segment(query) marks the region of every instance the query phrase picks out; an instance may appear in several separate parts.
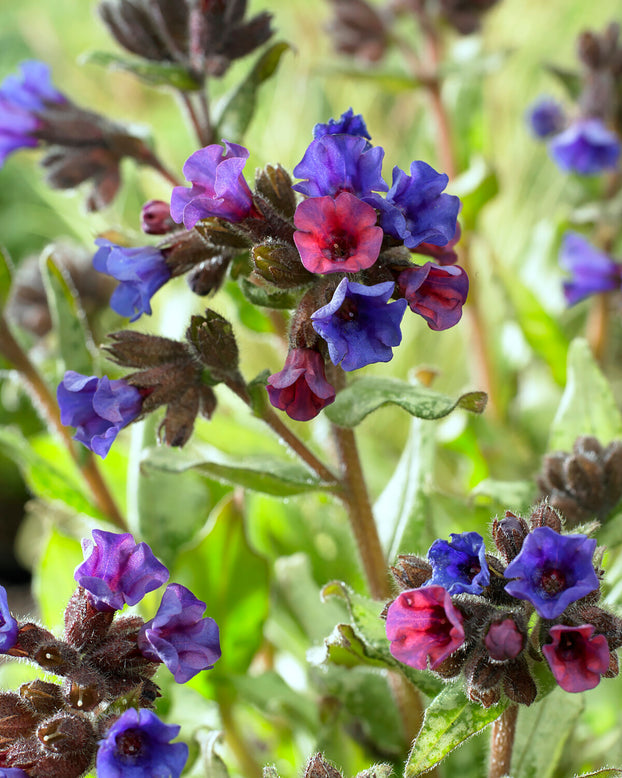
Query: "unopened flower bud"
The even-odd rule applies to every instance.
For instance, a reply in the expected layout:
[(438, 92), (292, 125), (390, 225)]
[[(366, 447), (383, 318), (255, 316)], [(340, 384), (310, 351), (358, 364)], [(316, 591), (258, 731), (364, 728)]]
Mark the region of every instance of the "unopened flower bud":
[(63, 706), (63, 701), (61, 688), (56, 684), (37, 679), (29, 683), (22, 684), (19, 688), (19, 694), (37, 714), (43, 715), (50, 715)]
[(219, 290), (225, 279), (231, 260), (230, 254), (218, 254), (202, 262), (190, 272), (187, 278), (187, 282), (191, 290), (197, 295), (204, 296), (214, 293)]
[(504, 518), (500, 520), (494, 518), (492, 529), (492, 533), (493, 539), (498, 549), (508, 563), (517, 556), (521, 549), (523, 542), (529, 531), (529, 527), (524, 519), (506, 510)]
[(283, 289), (297, 288), (310, 283), (313, 279), (313, 275), (303, 266), (298, 252), (293, 245), (276, 243), (267, 243), (254, 246), (252, 250), (253, 274), (278, 288)]
[(0, 693), (0, 751), (4, 750), (17, 738), (28, 736), (35, 728), (39, 717), (20, 696), (14, 693)]
[(423, 585), (432, 576), (432, 565), (428, 562), (414, 555), (409, 554), (407, 555), (399, 555), (397, 565), (390, 568), (391, 572), (401, 589), (416, 589)]
[(170, 207), (169, 203), (159, 200), (150, 200), (143, 205), (141, 212), (141, 229), (147, 234), (154, 234), (158, 235), (167, 233), (178, 228), (177, 224), (173, 221), (170, 215)]
[(65, 625), (65, 639), (78, 650), (88, 646), (91, 650), (103, 641), (114, 618), (114, 611), (102, 611), (95, 608), (85, 589), (78, 587), (70, 599), (66, 608), (64, 617)]
[(530, 518), (530, 527), (532, 530), (540, 527), (548, 527), (557, 533), (561, 533), (563, 521), (561, 516), (558, 511), (546, 502), (541, 502), (532, 512)]
[(257, 194), (264, 198), (282, 215), (289, 219), (293, 218), (296, 208), (296, 199), (289, 173), (280, 165), (268, 165), (262, 169), (256, 170), (255, 183)]

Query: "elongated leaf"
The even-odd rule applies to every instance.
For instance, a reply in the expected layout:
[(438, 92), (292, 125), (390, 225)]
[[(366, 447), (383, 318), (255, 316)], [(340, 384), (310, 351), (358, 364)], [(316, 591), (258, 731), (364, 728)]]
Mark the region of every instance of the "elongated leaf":
[(98, 357), (79, 299), (69, 276), (54, 262), (54, 252), (53, 247), (43, 252), (41, 259), (41, 271), (54, 326), (58, 337), (60, 351), (65, 367), (87, 375), (92, 375), (95, 371), (94, 366)]
[(405, 778), (414, 778), (429, 770), (443, 760), (445, 756), (472, 736), (486, 727), (501, 715), (509, 703), (505, 700), (489, 708), (485, 708), (468, 700), (463, 689), (463, 681), (460, 680), (448, 686), (430, 703), (425, 712), (422, 727), (414, 743), (405, 768)]
[(245, 79), (224, 99), (217, 116), (215, 123), (218, 128), (217, 135), (233, 142), (240, 142), (253, 117), (256, 107), (257, 93), (260, 86), (274, 74), (284, 53), (291, 48), (287, 42), (276, 42), (262, 53)]
[(326, 408), (325, 413), (332, 422), (342, 427), (355, 427), (370, 413), (388, 404), (398, 405), (412, 415), (421, 418), (430, 420), (444, 417), (456, 408), (461, 408), (477, 413), (483, 412), (487, 399), (486, 393), (480, 391), (470, 392), (462, 395), (456, 400), (425, 387), (411, 384), (397, 379), (374, 377), (368, 377), (357, 380), (338, 394), (334, 403)]
[(166, 86), (185, 91), (194, 91), (201, 88), (201, 84), (183, 67), (169, 62), (155, 62), (131, 58), (103, 51), (92, 51), (84, 54), (80, 59), (81, 64), (95, 64), (111, 70), (122, 70), (130, 72), (145, 82), (153, 86)]
[(555, 774), (555, 768), (560, 757), (565, 743), (578, 719), (584, 704), (581, 695), (569, 694), (557, 686), (545, 698), (529, 707), (520, 709), (513, 753), (511, 774), (513, 778), (548, 778)]
[(10, 291), (13, 269), (13, 267), (8, 252), (0, 245), (0, 311), (2, 311), (7, 301)]
[(550, 451), (558, 450), (570, 451), (576, 438), (581, 435), (592, 435), (598, 438), (601, 443), (607, 444), (613, 440), (622, 438), (622, 415), (619, 410), (611, 387), (595, 360), (586, 339), (578, 338), (571, 343), (568, 354), (568, 370), (566, 386), (551, 428), (548, 447)]
[(588, 773), (584, 773), (580, 775), (576, 775), (575, 778), (620, 778), (622, 775), (622, 768), (607, 767)]
[(216, 480), (276, 496), (284, 497), (316, 490), (330, 490), (331, 486), (322, 482), (302, 466), (273, 456), (266, 455), (259, 457), (229, 457), (216, 449), (209, 447), (202, 447), (193, 453), (189, 450), (177, 451), (171, 449), (155, 448), (146, 450), (141, 466), (148, 471), (181, 472), (191, 469)]

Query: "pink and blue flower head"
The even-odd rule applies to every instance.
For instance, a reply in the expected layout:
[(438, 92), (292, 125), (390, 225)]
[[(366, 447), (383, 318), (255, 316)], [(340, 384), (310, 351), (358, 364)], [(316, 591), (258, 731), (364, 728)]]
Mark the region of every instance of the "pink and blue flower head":
[(375, 195), (365, 200), (380, 210), (380, 223), (385, 232), (403, 241), (405, 246), (413, 250), (423, 242), (441, 246), (447, 245), (455, 236), (457, 227), (457, 219), (460, 208), (460, 201), (458, 197), (443, 193), (448, 183), (448, 175), (438, 173), (429, 165), (422, 161), (412, 161), (409, 175), (396, 166), (393, 170), (393, 183), (385, 199)]
[(162, 252), (155, 247), (123, 247), (104, 239), (96, 239), (95, 244), (99, 247), (93, 258), (93, 266), (97, 271), (111, 276), (121, 282), (111, 296), (110, 306), (117, 313), (134, 321), (144, 314), (150, 315), (152, 311), (150, 303), (152, 297), (171, 277), (171, 271)]
[(307, 348), (293, 348), (288, 353), (283, 369), (269, 377), (266, 387), (271, 404), (286, 413), (290, 418), (300, 421), (307, 421), (318, 415), (321, 410), (335, 400), (335, 390), (326, 378), (324, 360), (318, 351)]
[(187, 160), (183, 168), (184, 177), (193, 184), (190, 189), (184, 186), (178, 186), (173, 189), (171, 198), (170, 213), (175, 222), (184, 224), (187, 229), (192, 229), (198, 221), (211, 217), (218, 217), (233, 223), (241, 221), (251, 214), (253, 207), (253, 199), (251, 191), (242, 173), (249, 154), (247, 149), (237, 144), (225, 141), (225, 150), (218, 144), (209, 145), (193, 153)]
[(552, 98), (545, 97), (539, 99), (527, 110), (526, 117), (529, 128), (534, 136), (541, 139), (548, 138), (560, 132), (564, 129), (566, 122), (566, 117), (562, 106)]
[(328, 134), (344, 134), (363, 137), (371, 141), (371, 136), (369, 133), (364, 120), (361, 114), (354, 114), (351, 106), (348, 110), (343, 113), (339, 119), (331, 119), (326, 123), (319, 123), (314, 126), (313, 133), (313, 137), (316, 139)]
[(331, 361), (349, 372), (373, 363), (391, 361), (393, 354), (392, 348), (400, 344), (402, 337), (400, 326), (407, 303), (404, 299), (388, 302), (396, 285), (390, 281), (368, 286), (344, 278), (337, 287), (330, 302), (311, 315), (312, 327), (326, 341)]
[(437, 668), (443, 661), (463, 645), (465, 636), (463, 616), (453, 603), (447, 590), (441, 586), (428, 586), (421, 588), (404, 591), (392, 602), (387, 611), (386, 626), (387, 637), (391, 643), (390, 648), (391, 653), (398, 661), (421, 670)]
[(17, 622), (11, 614), (9, 609), (7, 593), (4, 587), (0, 585), (0, 653), (7, 653), (15, 645), (18, 635), (18, 626)]
[(21, 64), (19, 74), (7, 76), (0, 86), (0, 167), (8, 155), (19, 148), (36, 147), (39, 141), (35, 132), (43, 125), (39, 114), (49, 105), (67, 103), (67, 99), (51, 83), (49, 68), (46, 64), (36, 61), (26, 61)]
[(520, 552), (508, 565), (504, 574), (507, 579), (512, 579), (505, 586), (506, 592), (517, 599), (530, 601), (541, 618), (554, 619), (563, 613), (566, 607), (597, 589), (599, 585), (592, 561), (597, 541), (582, 534), (562, 535), (548, 526), (534, 528), (526, 537)]
[(149, 592), (155, 590), (165, 583), (169, 576), (167, 568), (156, 558), (148, 545), (143, 542), (136, 544), (130, 533), (115, 533), (94, 529), (92, 533), (92, 540), (82, 539), (82, 547), (85, 559), (75, 570), (74, 577), (78, 584), (89, 593), (89, 599), (96, 610), (110, 612), (123, 609), (124, 605), (135, 605)]
[(221, 655), (219, 636), (219, 629), (213, 618), (203, 617), (206, 605), (185, 587), (179, 584), (171, 584), (166, 588), (159, 608), (154, 618), (142, 627), (138, 636), (138, 647), (145, 657), (156, 662), (163, 662), (172, 673), (177, 683), (185, 683), (203, 670), (211, 669), (214, 663)]
[(402, 271), (398, 276), (397, 283), (400, 294), (406, 299), (411, 310), (424, 318), (432, 330), (439, 331), (451, 328), (461, 320), (463, 306), (468, 298), (469, 281), (466, 272), (459, 266), (451, 265), (443, 267), (430, 262), (422, 266), (413, 266)]
[(573, 305), (593, 294), (619, 290), (622, 286), (622, 265), (603, 252), (595, 248), (582, 235), (572, 232), (565, 234), (560, 250), (559, 257), (560, 266), (571, 274), (570, 280), (564, 281), (563, 288), (567, 303)]
[(561, 133), (553, 137), (549, 144), (549, 152), (552, 158), (559, 168), (565, 172), (573, 172), (583, 175), (595, 175), (615, 168), (619, 160), (621, 148), (620, 140), (617, 135), (608, 129), (600, 119), (590, 118), (576, 121)]
[(293, 236), (304, 267), (311, 272), (322, 274), (338, 272), (351, 273), (371, 267), (379, 256), (383, 235), (382, 229), (376, 226), (377, 217), (375, 209), (348, 192), (342, 192), (335, 198), (327, 196), (310, 198), (303, 201), (297, 207), (294, 218), (294, 222), (297, 229)]
[(476, 532), (451, 533), (450, 541), (436, 540), (429, 549), (427, 556), (428, 560), (432, 566), (432, 576), (427, 585), (435, 585), (444, 587), (449, 594), (467, 593), (472, 594), (479, 594), (490, 584), (490, 575), (486, 559), (486, 552), (483, 537)]
[(557, 624), (548, 631), (552, 642), (542, 645), (542, 651), (559, 686), (566, 691), (574, 693), (585, 691), (596, 687), (599, 683), (602, 675), (606, 674), (610, 665), (610, 651), (606, 638), (602, 635), (594, 635), (594, 626), (589, 623), (575, 627)]
[(104, 459), (120, 430), (137, 418), (141, 412), (143, 399), (139, 390), (122, 380), (111, 380), (107, 377), (86, 376), (71, 370), (66, 372), (62, 381), (57, 388), (57, 398), (60, 410), (61, 424), (77, 428), (73, 438)]
[(115, 721), (107, 732), (98, 749), (96, 764), (98, 778), (153, 778), (157, 776), (163, 778), (179, 778), (187, 761), (189, 752), (188, 747), (185, 743), (170, 743), (179, 733), (180, 729), (179, 725), (165, 725), (152, 710), (129, 708)]
[(292, 170), (296, 177), (304, 180), (293, 186), (294, 190), (309, 197), (335, 196), (342, 192), (348, 192), (362, 199), (376, 192), (386, 192), (388, 187), (381, 174), (384, 151), (381, 147), (371, 147), (365, 137), (341, 134), (326, 134), (313, 140), (307, 149), (300, 163)]

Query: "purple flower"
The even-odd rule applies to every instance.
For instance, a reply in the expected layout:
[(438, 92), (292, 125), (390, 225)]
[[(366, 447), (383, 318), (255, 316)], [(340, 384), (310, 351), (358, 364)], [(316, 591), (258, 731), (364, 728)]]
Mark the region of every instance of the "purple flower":
[(562, 131), (566, 123), (566, 119), (564, 111), (561, 105), (556, 101), (550, 98), (541, 98), (528, 109), (526, 115), (526, 119), (529, 127), (536, 138), (547, 138)]
[(389, 362), (393, 355), (392, 348), (401, 342), (400, 324), (407, 304), (403, 299), (388, 303), (395, 286), (391, 281), (369, 286), (350, 281), (345, 277), (338, 285), (330, 302), (311, 315), (312, 325), (316, 332), (327, 342), (330, 359), (336, 365), (340, 364), (344, 370), (351, 371), (375, 362)]
[(286, 412), (290, 418), (300, 421), (307, 421), (317, 416), (320, 411), (335, 400), (335, 390), (326, 380), (324, 360), (318, 351), (306, 348), (290, 349), (284, 367), (281, 371), (270, 376), (266, 388), (272, 405)]
[(170, 213), (174, 221), (178, 223), (183, 222), (186, 229), (192, 229), (199, 220), (211, 217), (218, 217), (231, 222), (238, 222), (244, 219), (251, 213), (253, 206), (252, 194), (242, 174), (249, 153), (247, 149), (237, 144), (225, 141), (225, 153), (219, 144), (210, 145), (198, 150), (188, 158), (183, 168), (184, 177), (193, 184), (191, 190), (183, 186), (175, 187), (172, 192)]
[(549, 152), (556, 164), (565, 172), (575, 172), (582, 175), (594, 175), (616, 167), (620, 154), (621, 147), (619, 138), (605, 126), (601, 120), (592, 118), (579, 120), (572, 124), (564, 131), (552, 139), (549, 144)]
[(411, 310), (424, 318), (431, 329), (438, 331), (447, 329), (458, 323), (462, 315), (462, 309), (468, 294), (469, 282), (467, 274), (461, 267), (453, 265), (442, 267), (429, 262), (422, 266), (414, 266), (403, 271), (398, 275), (397, 283), (399, 291), (407, 301)]
[(383, 230), (376, 226), (377, 217), (375, 209), (348, 192), (342, 192), (334, 199), (328, 196), (306, 199), (298, 205), (293, 219), (297, 230), (293, 236), (305, 268), (313, 273), (354, 272), (371, 267), (378, 257), (383, 237)]
[(205, 603), (196, 598), (193, 593), (180, 584), (171, 584), (166, 588), (159, 608), (154, 618), (146, 623), (141, 629), (138, 636), (138, 646), (142, 654), (147, 658), (157, 662), (163, 662), (172, 673), (177, 683), (184, 683), (203, 670), (212, 668), (214, 663), (221, 655), (218, 626), (212, 618), (204, 617)]
[(128, 248), (114, 244), (105, 239), (96, 239), (95, 244), (100, 247), (93, 257), (93, 266), (98, 271), (109, 275), (121, 282), (112, 294), (110, 305), (115, 312), (134, 321), (144, 314), (151, 314), (150, 298), (171, 278), (171, 272), (161, 251), (154, 246)]
[(484, 639), (484, 643), (491, 658), (496, 661), (506, 661), (514, 659), (520, 654), (525, 644), (525, 637), (518, 628), (515, 621), (509, 617), (500, 621), (491, 624)]
[(130, 533), (115, 533), (94, 529), (92, 533), (93, 540), (83, 539), (82, 545), (85, 561), (76, 568), (74, 578), (80, 586), (90, 593), (90, 599), (94, 607), (100, 611), (122, 610), (124, 604), (135, 605), (150, 591), (157, 589), (168, 579), (169, 574), (167, 568), (158, 561), (147, 544), (143, 542), (136, 544)]
[(0, 778), (29, 778), (27, 774), (19, 768), (5, 768), (0, 767)]
[(314, 126), (313, 135), (315, 139), (322, 137), (328, 134), (344, 134), (363, 137), (369, 140), (372, 140), (362, 116), (359, 114), (354, 115), (352, 107), (345, 111), (338, 120), (331, 119), (326, 123), (319, 123)]
[(466, 532), (462, 533), (451, 533), (451, 541), (436, 540), (429, 549), (427, 556), (428, 560), (432, 566), (432, 576), (427, 584), (441, 586), (451, 594), (467, 593), (472, 594), (481, 594), (483, 590), (490, 582), (490, 577), (483, 538), (476, 532)]
[(444, 266), (453, 264), (457, 262), (458, 256), (455, 247), (461, 237), (461, 227), (457, 221), (455, 234), (449, 242), (443, 246), (437, 246), (433, 244), (425, 242), (419, 244), (414, 251), (416, 253), (431, 257), (440, 265)]
[(151, 710), (128, 708), (112, 725), (101, 742), (97, 755), (96, 764), (98, 778), (153, 778), (157, 776), (163, 778), (179, 778), (188, 758), (188, 746), (184, 743), (170, 743), (178, 734), (181, 728), (177, 725), (166, 725)]
[(334, 196), (345, 191), (363, 199), (375, 191), (387, 191), (388, 187), (381, 174), (384, 151), (381, 147), (371, 147), (365, 138), (360, 136), (327, 134), (312, 141), (299, 164), (293, 170), (294, 176), (306, 180), (293, 186), (293, 189), (309, 197)]
[(431, 586), (422, 588), (404, 591), (392, 602), (387, 612), (386, 627), (387, 638), (391, 641), (390, 651), (395, 658), (408, 665), (423, 670), (427, 669), (429, 663), (431, 670), (437, 667), (464, 643), (465, 635), (462, 615), (454, 605), (448, 592), (442, 586)]
[(554, 625), (549, 632), (552, 642), (542, 646), (543, 653), (559, 686), (569, 692), (580, 692), (594, 688), (599, 684), (601, 676), (608, 672), (610, 661), (610, 653), (606, 638), (602, 635), (594, 635), (594, 626), (590, 624), (576, 626)]
[(46, 64), (36, 61), (26, 61), (21, 64), (19, 74), (7, 76), (0, 86), (0, 167), (9, 154), (20, 148), (37, 146), (39, 142), (36, 133), (42, 123), (38, 114), (51, 104), (61, 104), (67, 102), (66, 98), (54, 88), (51, 82), (49, 68)]
[(560, 266), (571, 273), (571, 279), (564, 281), (564, 294), (569, 305), (573, 305), (592, 294), (618, 290), (622, 284), (622, 266), (606, 254), (593, 247), (584, 237), (576, 233), (570, 232), (565, 234), (561, 247), (559, 257)]
[(448, 176), (437, 172), (424, 161), (412, 161), (409, 175), (396, 166), (393, 170), (393, 183), (384, 200), (375, 194), (365, 200), (380, 210), (380, 223), (385, 231), (397, 239), (401, 239), (408, 248), (414, 249), (423, 242), (444, 246), (452, 240), (456, 233), (460, 201), (458, 197), (442, 193), (448, 182)]
[(60, 410), (61, 421), (63, 425), (77, 427), (73, 438), (104, 459), (120, 430), (134, 420), (140, 414), (142, 407), (142, 396), (139, 390), (122, 380), (111, 380), (107, 377), (88, 376), (69, 370), (65, 374), (57, 389), (57, 398)]
[(6, 589), (0, 585), (0, 653), (6, 653), (16, 644), (18, 633), (18, 626), (17, 622), (10, 613)]
[(597, 541), (580, 534), (563, 536), (547, 526), (536, 528), (527, 535), (520, 552), (505, 569), (505, 577), (510, 580), (504, 588), (511, 596), (531, 602), (539, 616), (548, 619), (554, 619), (561, 615), (567, 606), (597, 589), (599, 585), (592, 561)]

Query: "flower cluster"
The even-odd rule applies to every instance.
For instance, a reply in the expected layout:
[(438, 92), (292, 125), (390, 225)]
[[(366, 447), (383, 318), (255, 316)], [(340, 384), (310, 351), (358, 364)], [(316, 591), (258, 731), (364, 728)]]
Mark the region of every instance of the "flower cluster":
[(426, 560), (410, 555), (401, 557), (393, 572), (403, 591), (386, 609), (386, 630), (392, 653), (399, 661), (419, 669), (429, 669), (446, 678), (464, 673), (468, 697), (487, 707), (498, 701), (502, 692), (514, 702), (530, 705), (536, 697), (537, 687), (530, 668), (534, 661), (546, 661), (557, 683), (566, 691), (578, 692), (594, 688), (603, 676), (612, 677), (618, 673), (616, 649), (622, 645), (622, 620), (598, 606), (601, 571), (593, 565), (597, 541), (582, 534), (562, 534), (560, 514), (545, 502), (534, 509), (529, 522), (508, 512), (502, 520), (494, 520), (492, 532), (499, 556), (486, 553), (483, 538), (475, 532), (453, 534), (450, 541), (438, 540), (431, 546)]
[(148, 593), (163, 585), (170, 574), (145, 543), (136, 544), (131, 535), (93, 530), (92, 540), (83, 540), (84, 560), (74, 571), (78, 587), (66, 607), (64, 638), (59, 639), (35, 623), (19, 623), (10, 615), (5, 590), (0, 588), (0, 652), (26, 660), (61, 679), (61, 684), (38, 680), (21, 686), (18, 693), (0, 693), (0, 763), (9, 775), (43, 778), (54, 775), (76, 778), (85, 774), (96, 763), (99, 778), (115, 778), (128, 774), (143, 778), (157, 774), (178, 778), (189, 756), (186, 744), (169, 742), (179, 733), (179, 727), (165, 725), (151, 710), (161, 691), (152, 679), (160, 663), (166, 665), (178, 683), (184, 683), (203, 670), (211, 668), (220, 655), (219, 630), (214, 620), (203, 615), (206, 606), (181, 584), (168, 584), (154, 618), (146, 622), (137, 615), (116, 616), (125, 605), (135, 605)]
[(619, 83), (622, 78), (622, 50), (618, 38), (619, 31), (616, 25), (610, 25), (601, 35), (591, 32), (583, 32), (578, 39), (578, 55), (582, 65), (582, 74), (576, 74), (582, 85), (575, 110), (568, 112), (556, 101), (549, 98), (540, 98), (527, 112), (527, 121), (535, 138), (547, 139), (550, 156), (562, 171), (591, 176), (618, 167), (622, 146), (621, 139)]

